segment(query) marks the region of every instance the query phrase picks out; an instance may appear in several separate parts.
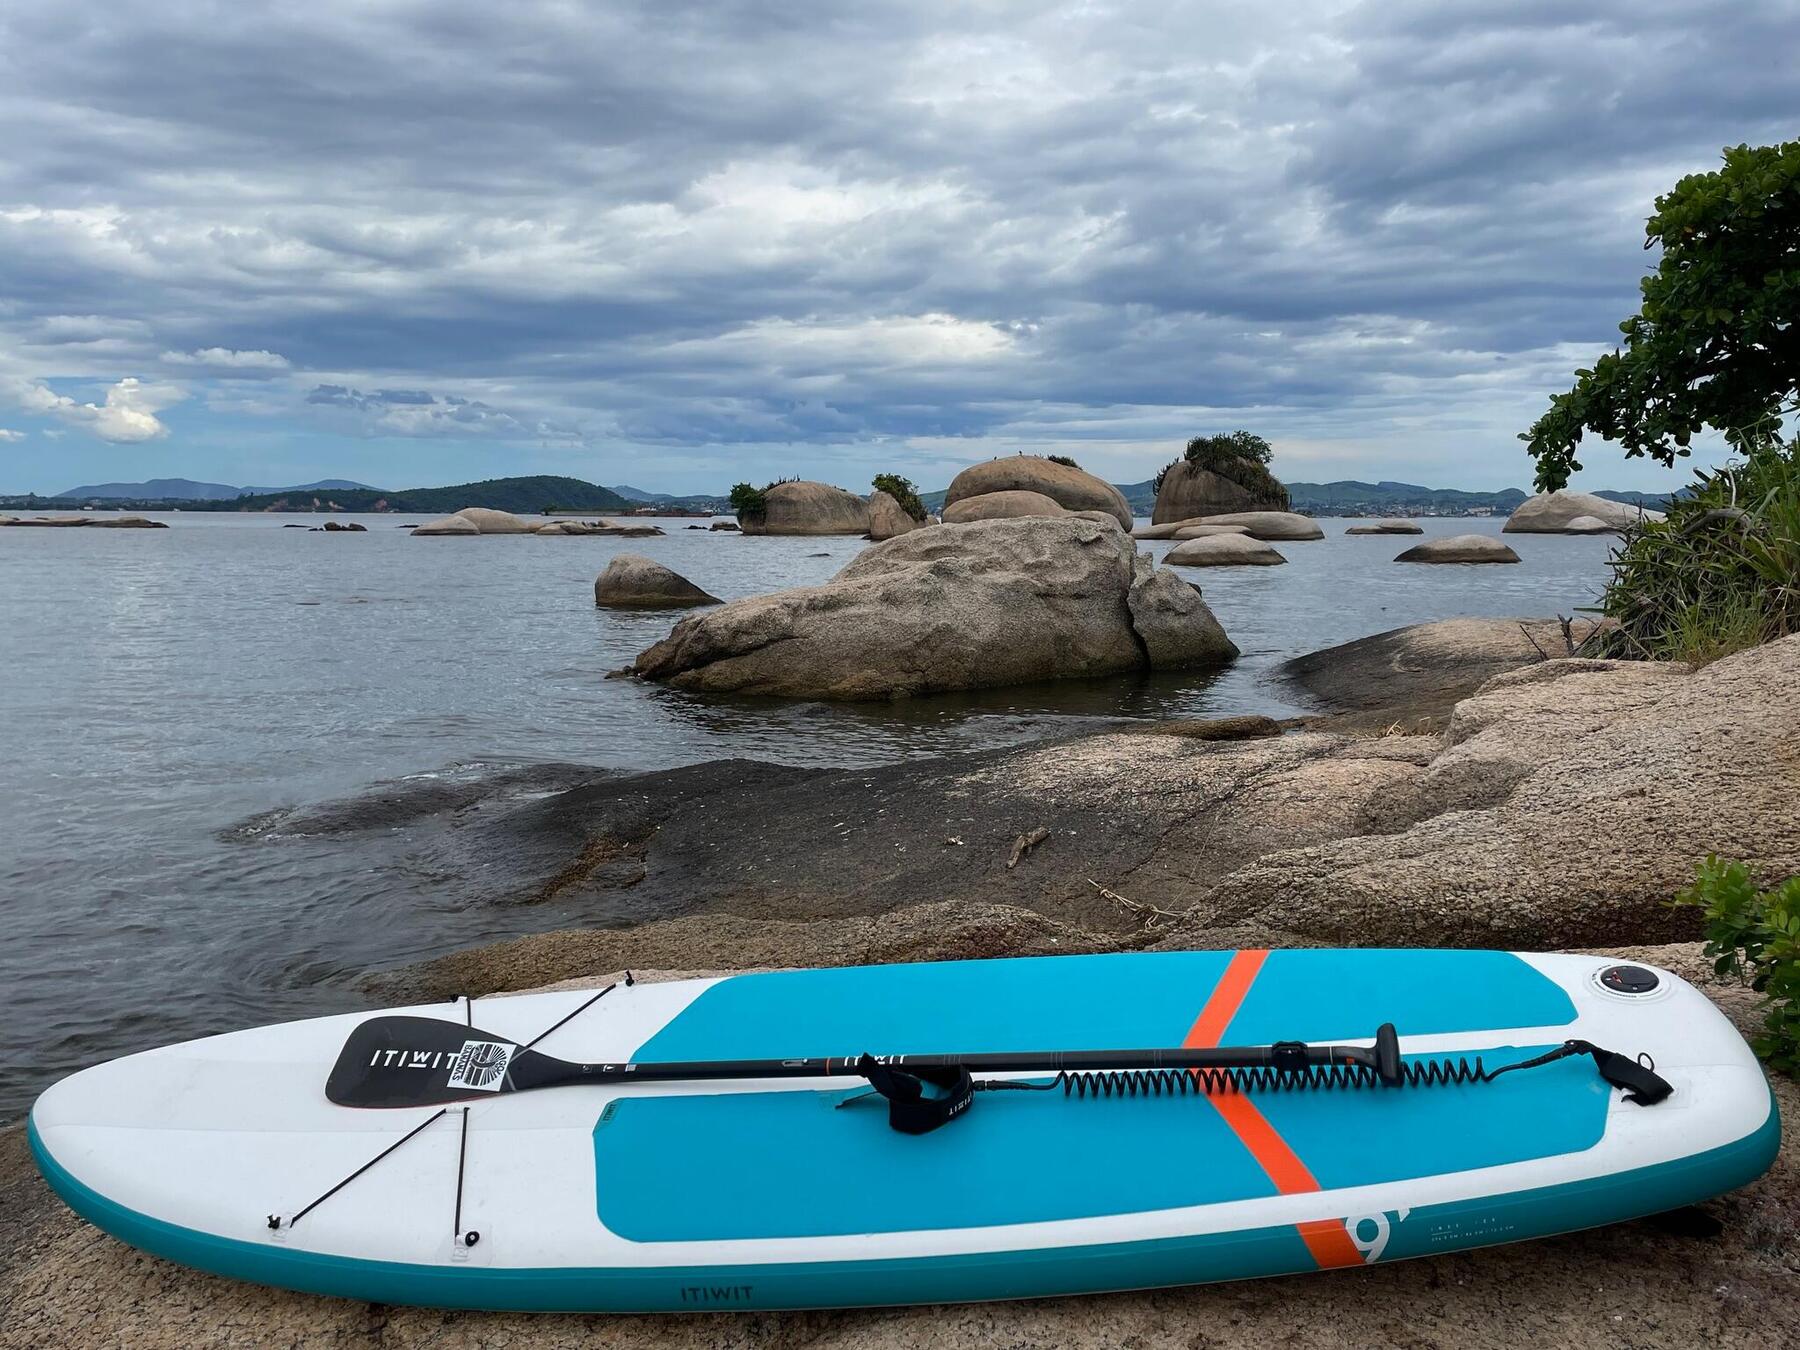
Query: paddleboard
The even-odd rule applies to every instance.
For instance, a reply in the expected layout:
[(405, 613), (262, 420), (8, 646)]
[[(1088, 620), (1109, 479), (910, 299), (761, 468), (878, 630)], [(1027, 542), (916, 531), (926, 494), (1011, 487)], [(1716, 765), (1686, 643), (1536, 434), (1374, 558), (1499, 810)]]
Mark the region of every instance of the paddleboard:
[[(141, 1053), (71, 1075), (38, 1098), (27, 1128), (42, 1174), (76, 1213), (127, 1243), (188, 1266), (270, 1285), (373, 1301), (491, 1309), (634, 1311), (799, 1308), (1018, 1298), (1174, 1285), (1367, 1265), (1587, 1228), (1689, 1204), (1751, 1182), (1773, 1162), (1780, 1127), (1766, 1078), (1741, 1036), (1705, 997), (1666, 970), (1600, 958), (1476, 951), (1280, 950), (1116, 954), (797, 971), (442, 1003), (387, 1011), (466, 1024), (461, 1051), (416, 1073), (458, 1085), (460, 1101), (380, 1108), (334, 1105), (325, 1084), (366, 1012), (247, 1030)], [(834, 1077), (632, 1084), (629, 1072), (533, 1091), (511, 1091), (509, 1060), (522, 1047), (576, 1063), (652, 1066), (676, 1061), (1322, 1043), (1369, 1046), (1380, 1023), (1394, 1024), (1414, 1086), (1265, 1086), (1198, 1092), (1063, 1092), (1043, 1072), (999, 1075), (1050, 1090), (978, 1092), (961, 1118), (923, 1135), (899, 1133), (867, 1083)], [(1652, 1106), (1631, 1102), (1582, 1054), (1482, 1081), (1427, 1082), (1423, 1065), (1482, 1062), (1485, 1071), (1538, 1056), (1579, 1038), (1648, 1064), (1674, 1090)]]

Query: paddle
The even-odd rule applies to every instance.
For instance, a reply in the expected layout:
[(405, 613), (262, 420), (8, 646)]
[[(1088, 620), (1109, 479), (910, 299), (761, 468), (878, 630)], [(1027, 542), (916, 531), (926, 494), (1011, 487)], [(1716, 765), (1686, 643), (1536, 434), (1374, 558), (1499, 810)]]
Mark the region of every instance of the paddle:
[[(1485, 1084), (1510, 1071), (1539, 1067), (1576, 1055), (1589, 1055), (1606, 1083), (1625, 1090), (1626, 1100), (1647, 1107), (1669, 1097), (1673, 1088), (1644, 1063), (1573, 1038), (1542, 1055), (1489, 1069), (1477, 1058), (1402, 1061), (1395, 1027), (1383, 1023), (1370, 1047), (1279, 1042), (1265, 1046), (909, 1055), (655, 1062), (575, 1063), (543, 1054), (506, 1037), (457, 1022), (406, 1015), (378, 1015), (359, 1024), (348, 1037), (326, 1082), (326, 1096), (337, 1105), (364, 1108), (424, 1107), (575, 1084), (640, 1084), (738, 1080), (855, 1077), (866, 1081), (888, 1102), (890, 1125), (906, 1134), (924, 1134), (963, 1114), (977, 1090), (1061, 1090), (1073, 1097), (1126, 1097), (1317, 1089)], [(1055, 1074), (1054, 1082), (972, 1081), (975, 1072)]]
[(1374, 1047), (1314, 1046), (1289, 1041), (1268, 1046), (796, 1058), (636, 1063), (573, 1063), (529, 1049), (508, 1038), (458, 1022), (407, 1015), (379, 1015), (360, 1023), (347, 1039), (325, 1085), (328, 1100), (342, 1106), (387, 1108), (431, 1106), (571, 1084), (611, 1084), (837, 1077), (866, 1078), (889, 1096), (879, 1080), (920, 1078), (949, 1090), (939, 1079), (976, 1072), (1034, 1072), (1072, 1074), (1122, 1070), (1207, 1071), (1246, 1069), (1296, 1076), (1322, 1069), (1351, 1069), (1373, 1082), (1397, 1086), (1404, 1078), (1394, 1027), (1381, 1026)]

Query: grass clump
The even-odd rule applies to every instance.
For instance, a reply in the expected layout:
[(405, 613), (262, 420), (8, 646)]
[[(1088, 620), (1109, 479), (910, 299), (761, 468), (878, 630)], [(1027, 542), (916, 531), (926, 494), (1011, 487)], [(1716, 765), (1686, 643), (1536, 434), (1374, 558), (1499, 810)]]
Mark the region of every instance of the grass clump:
[(916, 521), (925, 521), (927, 513), (915, 484), (905, 477), (890, 472), (874, 475), (872, 486), (875, 490), (885, 492), (896, 500), (909, 517)]
[(1076, 460), (1068, 456), (1056, 454), (1052, 454), (1045, 457), (1049, 462), (1079, 470), (1081, 467)]
[(1745, 462), (1698, 474), (1696, 486), (1670, 504), (1666, 521), (1645, 521), (1627, 530), (1600, 608), (1619, 625), (1600, 638), (1601, 655), (1705, 663), (1800, 631), (1800, 454), (1791, 446), (1770, 445), (1752, 453)]
[(1677, 894), (1670, 903), (1701, 908), (1705, 919), (1706, 955), (1714, 959), (1714, 972), (1721, 977), (1735, 975), (1767, 998), (1763, 1034), (1752, 1038), (1752, 1048), (1774, 1068), (1791, 1075), (1800, 1070), (1800, 876), (1770, 890), (1759, 891), (1748, 868), (1741, 862), (1727, 862), (1711, 854), (1696, 866), (1695, 883)]

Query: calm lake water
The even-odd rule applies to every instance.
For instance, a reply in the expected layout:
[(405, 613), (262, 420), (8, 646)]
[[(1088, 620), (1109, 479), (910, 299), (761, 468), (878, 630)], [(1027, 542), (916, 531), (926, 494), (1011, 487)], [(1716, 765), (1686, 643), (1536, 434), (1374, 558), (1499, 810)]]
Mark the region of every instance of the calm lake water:
[[(866, 544), (850, 538), (753, 538), (691, 530), (677, 518), (655, 539), (501, 537), (412, 539), (395, 516), (364, 516), (368, 534), (317, 534), (281, 526), (296, 517), (171, 514), (169, 531), (0, 529), (0, 980), (9, 1008), (0, 1025), (0, 1121), (18, 1116), (48, 1080), (89, 1062), (187, 1036), (362, 1005), (353, 980), (368, 969), (576, 921), (552, 905), (517, 909), (488, 904), (480, 882), (360, 840), (232, 837), (229, 828), (261, 812), (353, 794), (375, 782), (424, 775), (478, 776), (507, 765), (554, 761), (649, 769), (735, 756), (820, 766), (876, 763), (1065, 734), (1116, 719), (1303, 711), (1269, 672), (1283, 658), (1403, 624), (1458, 615), (1549, 615), (1593, 603), (1604, 576), (1610, 539), (1510, 535), (1520, 567), (1399, 567), (1391, 559), (1415, 539), (1344, 536), (1345, 521), (1324, 521), (1325, 541), (1279, 545), (1289, 566), (1191, 571), (1244, 657), (1230, 670), (1030, 687), (871, 708), (761, 701), (717, 702), (603, 677), (667, 631), (676, 616), (597, 611), (590, 586), (614, 552), (644, 552), (726, 599), (825, 580)], [(1500, 520), (1423, 520), (1427, 536), (1499, 530)]]

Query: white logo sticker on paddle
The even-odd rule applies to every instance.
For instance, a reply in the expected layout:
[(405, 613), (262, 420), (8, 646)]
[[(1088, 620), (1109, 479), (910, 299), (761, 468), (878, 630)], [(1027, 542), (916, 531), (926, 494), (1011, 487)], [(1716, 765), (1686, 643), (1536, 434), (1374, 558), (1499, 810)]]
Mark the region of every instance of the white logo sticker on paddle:
[(469, 1040), (464, 1043), (453, 1064), (447, 1082), (449, 1087), (491, 1092), (496, 1092), (501, 1089), (514, 1049), (511, 1044), (478, 1040)]

